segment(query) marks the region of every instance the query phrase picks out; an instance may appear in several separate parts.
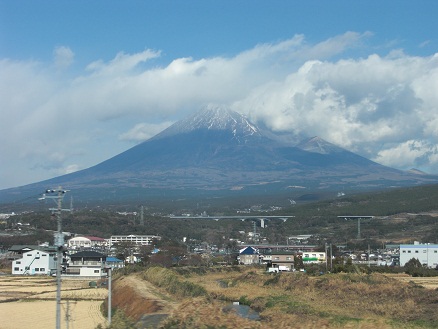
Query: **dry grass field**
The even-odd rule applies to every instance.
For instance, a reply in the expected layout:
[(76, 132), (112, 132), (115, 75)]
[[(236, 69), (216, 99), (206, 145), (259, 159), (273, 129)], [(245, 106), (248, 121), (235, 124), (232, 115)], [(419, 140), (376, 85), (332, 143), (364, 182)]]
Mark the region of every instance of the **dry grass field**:
[[(262, 268), (234, 267), (218, 267), (216, 268), (176, 268), (171, 270), (163, 268), (150, 268), (130, 274), (121, 275), (114, 283), (114, 303), (135, 323), (140, 323), (146, 316), (163, 315), (153, 328), (171, 329), (216, 328), (253, 328), (257, 329), (272, 328), (297, 328), (306, 329), (317, 328), (393, 329), (438, 328), (438, 313), (436, 307), (438, 300), (438, 290), (432, 285), (437, 283), (437, 279), (418, 279), (406, 276), (391, 277), (380, 274), (330, 274), (319, 276), (311, 276), (304, 273), (291, 273), (267, 274)], [(258, 314), (257, 320), (247, 318), (236, 313), (239, 308), (230, 307), (233, 302), (239, 302)]]
[[(415, 278), (402, 279), (389, 277), (381, 274), (331, 274), (313, 277), (303, 273), (266, 274), (262, 269), (240, 267), (240, 269), (221, 268), (200, 270), (175, 269), (175, 271), (163, 269), (148, 269), (143, 272), (129, 275), (139, 281), (146, 280), (167, 291), (178, 303), (173, 305), (173, 310), (159, 328), (222, 328), (327, 328), (344, 328), (367, 329), (403, 328), (407, 329), (420, 328), (438, 328), (438, 314), (435, 309), (438, 302), (438, 290), (433, 288), (432, 281), (436, 283), (436, 279), (414, 282)], [(231, 303), (237, 301), (241, 304), (248, 305), (259, 314), (259, 321), (244, 318), (233, 312), (226, 311)], [(129, 299), (124, 300), (126, 314), (130, 316)], [(420, 282), (427, 282), (429, 290), (423, 287)]]
[[(256, 329), (275, 328), (298, 328), (302, 329), (325, 328), (384, 329), (394, 328), (415, 329), (438, 328), (438, 314), (435, 309), (438, 302), (438, 278), (414, 278), (406, 275), (358, 274), (331, 274), (320, 276), (311, 276), (301, 273), (268, 274), (257, 268), (238, 267), (240, 268), (176, 269), (152, 268), (131, 274), (119, 275), (113, 282), (113, 306), (123, 311), (127, 317), (141, 328), (184, 329), (209, 328), (252, 328)], [(0, 329), (37, 328), (55, 328), (56, 304), (56, 280), (49, 277), (36, 277), (0, 276)], [(105, 328), (106, 322), (100, 311), (102, 303), (107, 297), (107, 290), (103, 288), (88, 288), (88, 281), (64, 280), (62, 292), (62, 328), (66, 328), (67, 308), (69, 316), (69, 328), (94, 329), (100, 324)], [(249, 319), (238, 315), (229, 305), (237, 301), (242, 305), (248, 305), (260, 315), (258, 320)]]
[[(54, 328), (56, 323), (56, 279), (49, 277), (43, 277), (29, 276), (25, 277), (17, 276), (0, 276), (0, 329), (37, 328)], [(69, 320), (68, 327), (74, 329), (93, 329), (100, 324), (105, 327), (106, 320), (102, 315), (100, 308), (103, 301), (107, 296), (107, 290), (102, 288), (88, 288), (89, 281), (82, 281), (63, 279), (61, 297), (62, 301), (61, 312), (61, 328), (67, 328), (66, 318), (68, 313)]]

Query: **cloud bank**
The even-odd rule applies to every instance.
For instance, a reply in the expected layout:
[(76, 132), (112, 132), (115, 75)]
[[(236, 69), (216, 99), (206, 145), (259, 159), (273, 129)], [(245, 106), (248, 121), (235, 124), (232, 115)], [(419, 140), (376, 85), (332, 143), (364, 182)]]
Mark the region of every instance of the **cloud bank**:
[(383, 164), (402, 169), (416, 168), (438, 174), (438, 68), (438, 54), (427, 57), (410, 56), (396, 49), (383, 56), (370, 52), (364, 57), (355, 58), (350, 53), (359, 48), (362, 54), (367, 51), (366, 41), (372, 39), (372, 33), (347, 33), (310, 45), (302, 35), (297, 35), (288, 40), (267, 44), (260, 44), (233, 57), (189, 58), (177, 58), (167, 63), (157, 64), (162, 58), (161, 52), (149, 49), (133, 54), (118, 52), (111, 61), (96, 60), (78, 71), (72, 72), (75, 54), (67, 45), (54, 48), (53, 63), (0, 59), (0, 102), (1, 114), (0, 127), (4, 137), (0, 147), (0, 188), (11, 187), (38, 181), (95, 165), (154, 135), (175, 121), (211, 103), (229, 106), (274, 130), (292, 132), (298, 135), (317, 136)]

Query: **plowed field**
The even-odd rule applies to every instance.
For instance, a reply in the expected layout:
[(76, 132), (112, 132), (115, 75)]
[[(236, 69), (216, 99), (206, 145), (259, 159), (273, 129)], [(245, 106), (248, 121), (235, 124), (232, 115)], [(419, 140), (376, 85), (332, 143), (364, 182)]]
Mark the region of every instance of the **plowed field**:
[[(56, 279), (48, 277), (24, 277), (0, 276), (0, 329), (34, 328), (54, 328), (56, 325)], [(100, 307), (104, 299), (107, 298), (107, 290), (102, 288), (88, 288), (89, 281), (80, 281), (63, 279), (62, 283), (61, 302), (61, 328), (67, 328), (67, 320), (69, 328), (94, 329), (99, 324), (105, 325), (106, 319), (101, 315)]]

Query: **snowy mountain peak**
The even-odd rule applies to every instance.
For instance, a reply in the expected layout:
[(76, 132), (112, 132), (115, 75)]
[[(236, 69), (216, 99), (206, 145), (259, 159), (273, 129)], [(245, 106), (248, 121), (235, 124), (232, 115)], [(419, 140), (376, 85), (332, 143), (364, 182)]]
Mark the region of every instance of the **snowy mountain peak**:
[(261, 136), (259, 129), (244, 116), (234, 111), (220, 107), (208, 107), (183, 120), (177, 122), (165, 130), (161, 133), (154, 137), (154, 139), (159, 138), (167, 137), (183, 133), (188, 133), (197, 130), (215, 130), (228, 131), (232, 133), (234, 137), (239, 139), (243, 137), (254, 136)]
[(315, 136), (300, 143), (297, 147), (303, 150), (314, 153), (327, 154), (335, 153), (338, 152), (343, 151), (343, 149), (333, 144), (332, 144), (317, 136)]

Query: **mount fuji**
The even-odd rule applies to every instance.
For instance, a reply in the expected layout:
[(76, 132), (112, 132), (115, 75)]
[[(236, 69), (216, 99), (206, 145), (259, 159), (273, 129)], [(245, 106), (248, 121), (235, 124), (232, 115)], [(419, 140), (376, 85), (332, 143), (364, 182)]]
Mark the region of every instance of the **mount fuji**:
[(308, 191), (323, 190), (343, 191), (348, 190), (381, 189), (391, 186), (411, 186), (438, 182), (438, 177), (405, 172), (378, 164), (317, 137), (307, 138), (298, 142), (296, 137), (279, 135), (258, 127), (241, 114), (227, 109), (208, 108), (176, 123), (150, 139), (126, 151), (90, 168), (41, 182), (0, 191), (0, 199), (4, 202), (10, 202), (58, 186), (75, 191), (82, 191), (87, 200), (104, 200), (142, 198), (154, 196), (173, 197), (180, 195), (189, 196), (196, 196), (220, 194), (256, 194), (285, 192), (297, 187), (304, 188)]

